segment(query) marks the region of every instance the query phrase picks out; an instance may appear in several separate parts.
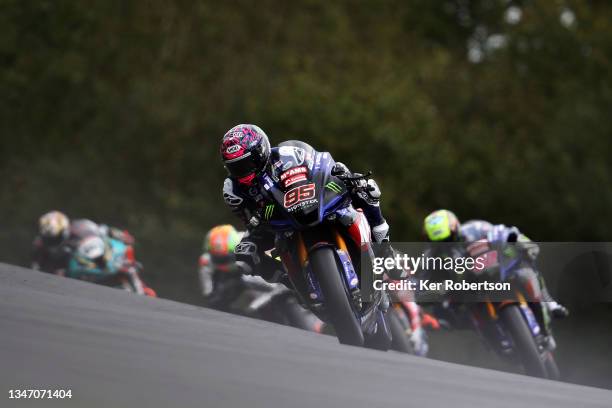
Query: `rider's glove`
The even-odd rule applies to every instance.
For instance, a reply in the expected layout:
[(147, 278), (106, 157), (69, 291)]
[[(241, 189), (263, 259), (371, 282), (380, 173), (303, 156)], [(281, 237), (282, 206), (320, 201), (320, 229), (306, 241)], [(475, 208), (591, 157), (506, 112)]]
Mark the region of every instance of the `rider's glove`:
[(356, 183), (353, 191), (362, 199), (366, 202), (371, 205), (377, 205), (380, 201), (381, 192), (377, 184), (374, 179), (361, 179), (354, 182)]
[(535, 260), (538, 256), (540, 251), (539, 245), (530, 240), (529, 238), (522, 234), (519, 234), (517, 241), (517, 245), (531, 260)]
[(352, 176), (352, 174), (346, 165), (340, 162), (336, 162), (332, 168), (331, 171), (331, 175), (339, 178), (344, 179), (348, 178)]
[(369, 178), (370, 172), (365, 176), (360, 173), (352, 173), (347, 166), (340, 162), (336, 162), (332, 168), (331, 174), (343, 180), (345, 184), (352, 194), (356, 194), (370, 205), (375, 205), (379, 203), (381, 194), (380, 190), (375, 180)]
[(261, 221), (259, 217), (254, 215), (248, 221), (248, 223), (251, 228), (255, 228), (260, 225), (260, 223)]

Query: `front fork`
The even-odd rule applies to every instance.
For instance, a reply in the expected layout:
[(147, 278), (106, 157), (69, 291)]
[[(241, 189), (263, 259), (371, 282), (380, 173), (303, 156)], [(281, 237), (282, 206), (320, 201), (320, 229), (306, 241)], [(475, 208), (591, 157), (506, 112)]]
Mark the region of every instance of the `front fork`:
[[(310, 268), (308, 257), (308, 250), (300, 232), (295, 232), (292, 237), (295, 256), (292, 256), (288, 248), (281, 252), (281, 258), (288, 271), (289, 276), (292, 282), (296, 283), (300, 281), (304, 283), (308, 298), (314, 303), (322, 303), (323, 297), (320, 288)], [(359, 292), (359, 279), (355, 270), (344, 238), (334, 228), (333, 233), (333, 242), (319, 242), (312, 245), (311, 250), (321, 246), (331, 246), (335, 251), (341, 265), (344, 280), (352, 297)]]
[[(542, 322), (537, 317), (533, 309), (534, 307), (540, 309), (546, 317), (546, 309), (540, 304), (530, 304), (520, 292), (516, 292), (516, 300), (509, 300), (494, 304), (493, 302), (488, 301), (484, 304), (487, 317), (493, 324), (487, 331), (485, 324), (481, 319), (476, 318), (476, 325), (481, 334), (485, 334), (492, 335), (497, 338), (497, 342), (501, 347), (501, 351), (505, 354), (511, 352), (512, 344), (505, 331), (498, 323), (498, 312), (501, 308), (513, 305), (518, 305), (522, 314), (526, 321), (532, 335), (540, 345), (542, 338), (550, 334), (542, 324)], [(491, 329), (495, 331), (491, 334)]]
[[(360, 311), (362, 325), (366, 334), (376, 332), (378, 324), (384, 324), (384, 312), (388, 307), (389, 302), (386, 296), (379, 296), (365, 310), (362, 303), (359, 278), (354, 268), (346, 241), (336, 228), (333, 228), (327, 240), (310, 245), (311, 250), (319, 246), (329, 246), (333, 247), (342, 269), (343, 277), (355, 309)], [(290, 243), (276, 246), (283, 249), (279, 252), (283, 263), (287, 269), (290, 280), (301, 295), (303, 302), (311, 307), (314, 312), (323, 306), (324, 299), (317, 281), (310, 267), (308, 259), (308, 249), (301, 232), (293, 232), (290, 237), (284, 236), (290, 239)], [(367, 242), (365, 247), (370, 248)]]

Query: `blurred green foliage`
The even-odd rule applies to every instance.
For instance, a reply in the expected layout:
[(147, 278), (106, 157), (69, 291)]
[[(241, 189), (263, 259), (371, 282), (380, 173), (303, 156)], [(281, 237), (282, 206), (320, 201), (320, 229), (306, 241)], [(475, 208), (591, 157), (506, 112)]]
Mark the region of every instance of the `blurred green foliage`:
[(274, 143), (293, 138), (305, 140), (320, 150), (327, 150), (355, 171), (373, 170), (383, 190), (383, 207), (395, 240), (419, 240), (421, 219), (430, 211), (443, 206), (455, 210), (462, 220), (475, 217), (516, 225), (536, 240), (608, 240), (612, 216), (612, 120), (612, 6), (609, 2), (469, 0), (353, 1), (302, 0), (220, 1), (149, 0), (133, 1), (0, 0), (0, 260), (27, 265), (37, 216), (50, 209), (60, 209), (75, 217), (86, 217), (129, 228), (136, 237), (149, 282), (163, 296), (198, 303), (195, 268), (203, 233), (214, 224), (234, 221), (222, 202), (220, 192), (224, 171), (218, 158), (218, 143), (225, 130), (238, 123), (253, 122), (265, 129)]

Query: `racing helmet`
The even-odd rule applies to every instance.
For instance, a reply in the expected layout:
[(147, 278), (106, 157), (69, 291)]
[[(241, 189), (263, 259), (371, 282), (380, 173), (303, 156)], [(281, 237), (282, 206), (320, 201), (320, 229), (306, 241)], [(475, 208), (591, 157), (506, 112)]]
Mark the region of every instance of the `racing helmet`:
[(79, 264), (86, 268), (99, 269), (104, 270), (111, 258), (111, 250), (108, 244), (102, 237), (95, 235), (89, 235), (84, 238), (78, 243), (75, 254), (75, 258)]
[(241, 239), (241, 234), (231, 225), (221, 225), (215, 227), (208, 232), (204, 241), (204, 251), (208, 253), (213, 267), (227, 272), (235, 262), (235, 258), (234, 251)]
[(254, 182), (255, 178), (265, 169), (270, 159), (271, 149), (269, 139), (263, 130), (256, 125), (248, 124), (240, 124), (232, 128), (223, 136), (220, 151), (224, 165), (231, 177), (235, 179), (240, 183), (250, 185)]
[(69, 236), (70, 220), (65, 214), (59, 211), (51, 211), (39, 217), (39, 234), (44, 244), (48, 246), (56, 246), (63, 242)]
[(424, 219), (424, 234), (429, 241), (436, 242), (453, 242), (459, 240), (459, 234), (460, 222), (454, 213), (448, 210), (442, 209), (431, 213)]
[(76, 219), (71, 223), (70, 230), (70, 235), (76, 239), (81, 239), (90, 236), (94, 235), (98, 236), (102, 234), (103, 230), (95, 222), (88, 219)]

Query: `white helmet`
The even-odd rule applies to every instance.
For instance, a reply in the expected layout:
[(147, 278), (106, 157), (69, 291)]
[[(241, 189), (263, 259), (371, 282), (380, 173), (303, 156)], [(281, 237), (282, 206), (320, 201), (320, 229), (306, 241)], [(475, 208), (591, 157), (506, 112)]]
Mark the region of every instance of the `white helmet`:
[(110, 257), (109, 249), (105, 242), (101, 237), (95, 235), (91, 235), (84, 238), (79, 242), (76, 253), (76, 258), (79, 263), (88, 267), (97, 267), (103, 270)]
[(59, 211), (50, 211), (39, 218), (39, 233), (45, 244), (50, 245), (58, 245), (68, 237), (69, 233), (70, 222), (67, 216), (63, 213)]

